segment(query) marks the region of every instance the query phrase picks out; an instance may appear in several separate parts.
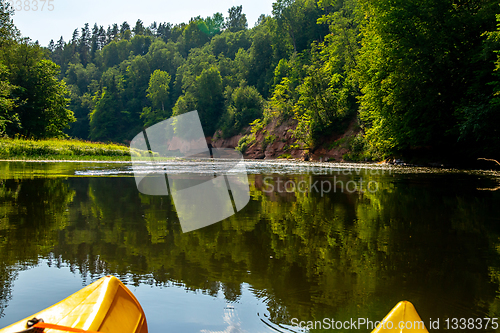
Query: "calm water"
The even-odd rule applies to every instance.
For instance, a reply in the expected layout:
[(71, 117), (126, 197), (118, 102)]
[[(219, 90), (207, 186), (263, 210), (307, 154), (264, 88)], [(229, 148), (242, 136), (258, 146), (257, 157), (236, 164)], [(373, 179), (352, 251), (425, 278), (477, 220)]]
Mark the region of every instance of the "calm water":
[[(294, 317), (299, 321), (328, 319), (343, 320), (363, 318), (380, 321), (399, 300), (411, 300), (424, 321), (440, 319), (440, 329), (432, 332), (444, 332), (445, 318), (500, 318), (500, 188), (500, 174), (491, 172), (462, 172), (450, 170), (412, 169), (306, 164), (252, 162), (248, 164), (251, 200), (245, 208), (227, 220), (190, 233), (182, 233), (171, 197), (141, 195), (137, 189), (129, 163), (34, 163), (0, 162), (0, 327), (6, 326), (54, 303), (107, 274), (114, 274), (124, 281), (143, 305), (151, 332), (302, 332), (293, 323)], [(176, 172), (184, 165), (172, 163), (166, 169)], [(365, 328), (345, 331), (370, 332)], [(207, 170), (206, 165), (200, 165), (200, 172)]]

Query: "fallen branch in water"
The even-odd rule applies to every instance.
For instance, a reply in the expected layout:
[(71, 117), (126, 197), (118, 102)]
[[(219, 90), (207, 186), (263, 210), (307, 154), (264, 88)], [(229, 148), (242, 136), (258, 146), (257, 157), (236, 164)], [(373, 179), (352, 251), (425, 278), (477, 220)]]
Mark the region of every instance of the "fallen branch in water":
[(495, 162), (500, 165), (500, 162), (496, 161), (498, 160), (490, 159), (482, 158), (478, 158), (478, 160), (482, 160)]
[(477, 190), (488, 191), (496, 191), (500, 189), (500, 186), (499, 186), (495, 188), (477, 188)]

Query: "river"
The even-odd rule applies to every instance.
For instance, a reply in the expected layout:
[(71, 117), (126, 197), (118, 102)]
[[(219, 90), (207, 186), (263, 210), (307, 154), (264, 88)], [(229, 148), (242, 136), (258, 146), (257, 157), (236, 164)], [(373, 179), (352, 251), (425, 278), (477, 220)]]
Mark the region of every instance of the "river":
[[(136, 296), (146, 312), (150, 332), (305, 332), (296, 324), (317, 321), (381, 320), (400, 299), (412, 301), (425, 324), (439, 319), (440, 327), (431, 332), (444, 332), (446, 319), (500, 318), (500, 189), (499, 172), (397, 167), (370, 165), (265, 161), (246, 161), (251, 200), (244, 208), (226, 220), (183, 234), (172, 196), (146, 195), (138, 192), (131, 163), (49, 162), (0, 162), (0, 327), (6, 326), (55, 303), (103, 276), (113, 274), (120, 278)], [(183, 165), (173, 162), (165, 166), (165, 172), (175, 172)], [(367, 325), (342, 331), (371, 332)], [(467, 331), (495, 332), (490, 328)], [(200, 172), (206, 172), (206, 166), (200, 166)]]

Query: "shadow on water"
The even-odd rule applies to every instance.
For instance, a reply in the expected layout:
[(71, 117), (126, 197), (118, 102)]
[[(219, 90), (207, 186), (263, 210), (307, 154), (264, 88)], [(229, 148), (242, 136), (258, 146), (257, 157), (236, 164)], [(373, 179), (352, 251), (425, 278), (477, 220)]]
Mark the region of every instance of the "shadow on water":
[[(115, 274), (132, 287), (149, 286), (155, 290), (176, 286), (197, 297), (223, 298), (225, 304), (238, 304), (247, 292), (265, 304), (266, 312), (254, 316), (272, 330), (291, 330), (292, 319), (309, 320), (364, 318), (379, 320), (400, 300), (407, 299), (413, 302), (425, 323), (430, 319), (499, 317), (500, 265), (500, 191), (492, 191), (498, 184), (498, 175), (455, 172), (404, 172), (362, 169), (354, 171), (336, 170), (324, 173), (308, 170), (294, 170), (288, 165), (282, 165), (277, 169), (263, 163), (264, 168), (250, 167), (251, 201), (241, 212), (219, 223), (188, 233), (182, 233), (171, 198), (167, 196), (146, 196), (138, 192), (128, 166), (118, 166), (54, 163), (2, 163), (0, 186), (0, 310), (0, 327), (10, 323), (7, 312), (18, 272), (42, 265), (59, 268), (67, 267), (87, 284), (106, 274)], [(223, 315), (236, 327), (238, 323), (230, 309)], [(160, 304), (166, 300), (150, 295), (149, 302)], [(179, 315), (190, 310), (179, 305)], [(147, 318), (153, 324), (163, 318)], [(189, 299), (178, 296), (179, 303)], [(233, 331), (242, 331), (248, 328), (241, 327)]]

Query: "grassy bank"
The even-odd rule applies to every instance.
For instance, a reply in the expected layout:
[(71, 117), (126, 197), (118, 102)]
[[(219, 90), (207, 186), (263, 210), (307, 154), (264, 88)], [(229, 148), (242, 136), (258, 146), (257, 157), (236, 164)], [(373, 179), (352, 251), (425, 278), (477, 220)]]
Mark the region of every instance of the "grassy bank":
[[(41, 140), (7, 139), (3, 137), (0, 141), (0, 159), (17, 160), (100, 160), (123, 161), (131, 160), (130, 149), (124, 145), (99, 143), (86, 141), (53, 139)], [(145, 156), (146, 152), (143, 151), (133, 150), (134, 156)]]

